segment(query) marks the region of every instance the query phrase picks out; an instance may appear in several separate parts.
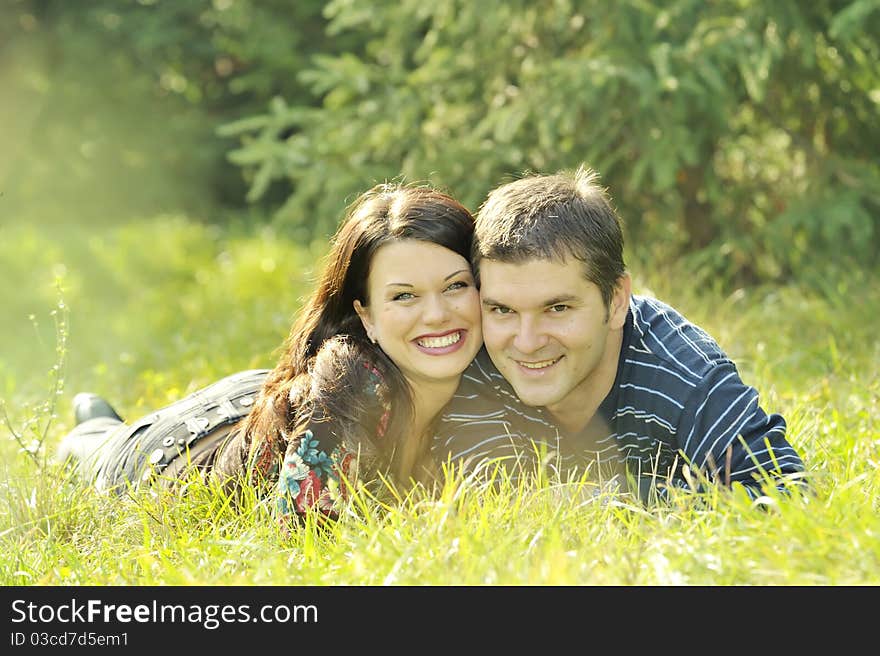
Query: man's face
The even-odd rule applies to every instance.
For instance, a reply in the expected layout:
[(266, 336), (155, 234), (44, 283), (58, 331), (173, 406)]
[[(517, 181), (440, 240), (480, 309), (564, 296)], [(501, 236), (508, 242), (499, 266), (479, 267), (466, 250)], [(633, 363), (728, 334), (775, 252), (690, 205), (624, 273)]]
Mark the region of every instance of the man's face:
[(483, 335), (487, 350), (497, 368), (511, 384), (522, 401), (531, 406), (544, 406), (558, 417), (578, 416), (593, 389), (604, 389), (603, 397), (615, 378), (620, 340), (608, 338), (613, 331), (621, 331), (627, 313), (630, 289), (628, 276), (622, 277), (609, 309), (604, 305), (599, 287), (585, 278), (582, 263), (570, 258), (565, 260), (535, 259), (515, 264), (483, 259), (480, 264)]

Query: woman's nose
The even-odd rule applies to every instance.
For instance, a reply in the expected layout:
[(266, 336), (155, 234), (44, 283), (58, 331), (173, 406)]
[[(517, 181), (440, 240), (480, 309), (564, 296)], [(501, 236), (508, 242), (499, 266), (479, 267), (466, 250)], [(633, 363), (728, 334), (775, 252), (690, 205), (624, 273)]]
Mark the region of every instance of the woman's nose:
[(423, 319), (425, 323), (431, 323), (433, 324), (445, 322), (449, 316), (448, 302), (441, 296), (437, 296), (431, 295), (426, 298), (426, 303), (424, 307)]

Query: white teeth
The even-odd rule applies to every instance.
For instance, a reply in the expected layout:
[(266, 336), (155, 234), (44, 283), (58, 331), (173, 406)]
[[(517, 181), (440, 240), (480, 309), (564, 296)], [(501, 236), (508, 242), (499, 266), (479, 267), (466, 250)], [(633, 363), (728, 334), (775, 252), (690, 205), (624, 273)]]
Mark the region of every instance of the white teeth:
[(524, 367), (530, 369), (539, 369), (547, 367), (555, 363), (559, 359), (552, 359), (538, 362), (524, 362), (520, 361), (519, 364)]
[(417, 343), (422, 347), (431, 348), (440, 348), (449, 346), (461, 340), (462, 333), (459, 331), (440, 337), (420, 338)]

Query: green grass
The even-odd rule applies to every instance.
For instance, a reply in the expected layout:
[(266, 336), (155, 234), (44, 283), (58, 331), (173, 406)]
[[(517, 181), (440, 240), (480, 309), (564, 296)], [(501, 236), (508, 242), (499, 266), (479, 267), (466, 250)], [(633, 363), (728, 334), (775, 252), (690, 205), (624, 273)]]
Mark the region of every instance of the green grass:
[(100, 238), (72, 228), (4, 227), (0, 241), (0, 290), (4, 305), (0, 333), (0, 392), (13, 427), (28, 442), (45, 438), (33, 461), (12, 438), (8, 427), (0, 428), (0, 584), (7, 585), (236, 585), (485, 585), (875, 585), (880, 583), (880, 433), (877, 429), (880, 351), (874, 325), (880, 308), (880, 292), (868, 272), (851, 272), (817, 290), (797, 285), (722, 293), (678, 265), (633, 267), (637, 292), (654, 292), (711, 332), (738, 363), (743, 379), (759, 388), (764, 409), (781, 412), (789, 421), (790, 439), (804, 457), (816, 490), (815, 497), (771, 498), (769, 512), (754, 509), (745, 497), (720, 491), (700, 498), (682, 494), (667, 506), (647, 508), (608, 496), (596, 496), (582, 484), (538, 478), (518, 487), (505, 482), (486, 489), (451, 471), (437, 494), (414, 493), (389, 505), (361, 493), (338, 523), (321, 527), (312, 522), (287, 536), (275, 526), (264, 503), (249, 493), (237, 507), (220, 491), (193, 481), (185, 496), (146, 494), (109, 499), (69, 481), (45, 458), (72, 424), (70, 401), (75, 392), (88, 389), (108, 396), (125, 416), (138, 416), (234, 370), (269, 365), (310, 282), (320, 247), (310, 250), (263, 231), (214, 227), (179, 216), (159, 216), (102, 230)]

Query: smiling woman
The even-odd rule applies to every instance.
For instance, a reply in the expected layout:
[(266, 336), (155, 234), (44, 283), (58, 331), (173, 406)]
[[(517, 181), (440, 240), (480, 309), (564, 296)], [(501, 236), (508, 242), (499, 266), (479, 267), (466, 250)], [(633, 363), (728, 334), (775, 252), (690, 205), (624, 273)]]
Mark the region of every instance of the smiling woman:
[(482, 342), (479, 297), (468, 260), (461, 254), (435, 243), (411, 239), (404, 239), (381, 246), (373, 257), (364, 301), (355, 299), (354, 307), (370, 339), (395, 363), (412, 392), (413, 412), (409, 439), (402, 442), (397, 474), (408, 472), (429, 448), (434, 419), (457, 389), (461, 374), (475, 356)]
[(370, 481), (382, 472), (401, 485), (430, 482), (435, 472), (429, 441), (440, 412), (455, 392), (462, 374), (482, 345), (479, 298), (469, 261), (473, 222), (470, 212), (453, 198), (430, 187), (380, 184), (357, 198), (335, 237), (319, 282), (291, 330), (276, 368), (237, 373), (130, 424), (123, 422), (109, 403), (95, 395), (78, 395), (75, 399), (77, 426), (61, 443), (58, 458), (77, 464), (82, 475), (103, 489), (114, 490), (147, 482), (172, 485), (193, 471), (232, 487), (246, 484), (274, 490), (279, 514), (286, 519), (316, 509), (326, 516), (336, 516), (354, 480)]

